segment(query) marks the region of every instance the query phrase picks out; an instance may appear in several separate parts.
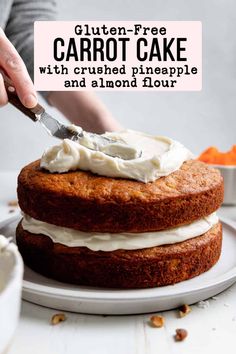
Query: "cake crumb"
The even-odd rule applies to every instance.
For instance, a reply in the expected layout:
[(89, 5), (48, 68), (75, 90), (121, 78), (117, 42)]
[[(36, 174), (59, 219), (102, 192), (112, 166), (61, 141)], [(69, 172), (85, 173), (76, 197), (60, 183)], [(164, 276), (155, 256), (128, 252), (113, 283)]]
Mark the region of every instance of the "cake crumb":
[(217, 296), (213, 296), (212, 298), (211, 296), (211, 299), (216, 301), (217, 299), (218, 301), (218, 297)]
[(206, 301), (200, 301), (197, 303), (197, 307), (204, 309), (209, 308), (210, 305), (208, 300), (204, 300)]
[(54, 314), (51, 319), (51, 323), (52, 325), (56, 325), (66, 320), (66, 318), (65, 314), (61, 313), (57, 313), (59, 314)]
[(175, 341), (181, 341), (185, 340), (185, 339), (188, 335), (188, 334), (187, 330), (183, 329), (176, 329), (176, 334), (174, 336)]
[(8, 206), (11, 207), (18, 207), (18, 205), (19, 205), (17, 200), (12, 200), (8, 202)]
[(14, 209), (10, 209), (9, 212), (10, 213), (12, 213), (16, 211)]
[(166, 319), (162, 316), (152, 316), (150, 319), (150, 320), (152, 327), (160, 328), (164, 326), (165, 320)]
[(191, 307), (189, 305), (186, 304), (182, 305), (179, 309), (179, 316), (180, 318), (184, 317), (192, 311)]

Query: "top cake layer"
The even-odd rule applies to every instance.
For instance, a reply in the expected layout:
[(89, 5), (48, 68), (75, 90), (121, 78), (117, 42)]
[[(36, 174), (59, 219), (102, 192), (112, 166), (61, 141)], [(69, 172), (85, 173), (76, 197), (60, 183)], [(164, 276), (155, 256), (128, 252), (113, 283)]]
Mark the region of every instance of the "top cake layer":
[(180, 169), (165, 177), (162, 177), (151, 183), (144, 183), (127, 179), (109, 178), (82, 171), (68, 172), (63, 174), (51, 173), (41, 169), (39, 160), (23, 168), (18, 179), (18, 195), (20, 207), (25, 213), (34, 218), (48, 223), (84, 231), (107, 232), (113, 233), (124, 232), (144, 232), (161, 230), (192, 222), (210, 214), (218, 209), (223, 200), (223, 180), (218, 170), (212, 169), (203, 163), (193, 160), (189, 160), (182, 165)]

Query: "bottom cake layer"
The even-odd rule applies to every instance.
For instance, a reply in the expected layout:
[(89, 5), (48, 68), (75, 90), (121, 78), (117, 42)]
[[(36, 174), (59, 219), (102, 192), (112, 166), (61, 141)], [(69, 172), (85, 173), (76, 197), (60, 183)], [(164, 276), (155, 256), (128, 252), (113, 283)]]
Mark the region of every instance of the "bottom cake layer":
[(222, 241), (222, 225), (218, 223), (203, 235), (175, 244), (155, 247), (137, 250), (118, 250), (110, 252), (98, 251), (92, 251), (85, 247), (68, 247), (57, 243), (53, 243), (49, 237), (41, 234), (33, 234), (23, 229), (20, 221), (16, 231), (16, 238), (18, 247), (23, 257), (24, 261), (29, 267), (45, 276), (64, 282), (80, 285), (85, 285), (112, 288), (128, 289), (135, 288), (145, 288), (163, 286), (172, 284), (192, 278), (208, 270), (216, 263), (220, 256)]

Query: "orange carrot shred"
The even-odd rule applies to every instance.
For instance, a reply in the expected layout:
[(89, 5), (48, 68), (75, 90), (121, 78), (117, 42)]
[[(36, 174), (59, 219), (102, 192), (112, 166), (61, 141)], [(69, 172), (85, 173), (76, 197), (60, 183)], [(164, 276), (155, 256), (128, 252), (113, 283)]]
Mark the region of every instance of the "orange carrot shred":
[(228, 165), (236, 165), (236, 145), (233, 145), (231, 149), (232, 150), (230, 150), (226, 152), (221, 152), (215, 147), (210, 147), (205, 150), (201, 154), (197, 159), (201, 161), (209, 164)]

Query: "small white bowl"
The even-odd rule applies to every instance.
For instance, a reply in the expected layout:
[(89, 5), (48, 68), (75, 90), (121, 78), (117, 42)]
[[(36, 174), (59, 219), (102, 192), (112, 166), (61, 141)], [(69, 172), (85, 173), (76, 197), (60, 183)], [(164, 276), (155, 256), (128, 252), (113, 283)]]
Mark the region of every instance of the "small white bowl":
[(223, 204), (226, 205), (235, 205), (236, 203), (236, 166), (217, 165), (209, 164), (210, 167), (216, 168), (220, 170), (222, 177), (223, 175), (224, 183), (224, 200)]
[(21, 257), (15, 244), (9, 242), (5, 237), (0, 235), (0, 354), (6, 353), (17, 326), (20, 311), (21, 299), (22, 280), (23, 274), (23, 262)]

